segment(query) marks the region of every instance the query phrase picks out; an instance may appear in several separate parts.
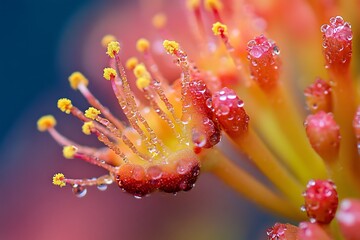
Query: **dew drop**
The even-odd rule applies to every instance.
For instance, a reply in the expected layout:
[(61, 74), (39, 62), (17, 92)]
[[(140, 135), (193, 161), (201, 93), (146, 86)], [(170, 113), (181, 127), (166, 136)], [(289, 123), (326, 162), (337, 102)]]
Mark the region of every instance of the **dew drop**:
[(72, 191), (75, 195), (76, 197), (80, 198), (84, 197), (87, 193), (87, 189), (83, 186), (75, 184), (74, 183), (72, 190)]
[(209, 97), (206, 101), (206, 105), (208, 108), (212, 108), (212, 99), (210, 98)]
[(300, 207), (300, 211), (305, 212), (306, 212), (306, 207), (304, 205)]
[(155, 180), (159, 179), (161, 178), (163, 173), (162, 172), (161, 168), (157, 166), (151, 166), (147, 171), (147, 172), (152, 179)]
[(108, 185), (104, 184), (99, 184), (98, 186), (97, 184), (97, 189), (101, 191), (103, 191), (107, 190)]
[(273, 55), (279, 55), (280, 54), (280, 50), (276, 45), (274, 46), (273, 47)]

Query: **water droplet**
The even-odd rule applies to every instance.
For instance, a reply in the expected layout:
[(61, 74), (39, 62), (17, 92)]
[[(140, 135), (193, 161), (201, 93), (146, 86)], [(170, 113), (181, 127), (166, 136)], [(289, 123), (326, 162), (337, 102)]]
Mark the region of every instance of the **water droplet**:
[(327, 24), (323, 24), (320, 29), (322, 33), (325, 33), (326, 31), (330, 26)]
[(308, 220), (312, 223), (316, 223), (316, 219), (315, 218), (311, 218)]
[(300, 209), (302, 212), (306, 212), (306, 207), (304, 205), (300, 207)]
[(104, 184), (99, 184), (98, 186), (97, 184), (97, 189), (101, 191), (105, 191), (107, 189), (108, 185)]
[(147, 172), (150, 177), (154, 180), (160, 179), (161, 178), (163, 173), (162, 172), (161, 168), (157, 166), (152, 166), (148, 168)]
[(212, 108), (212, 99), (210, 98), (209, 97), (206, 101), (206, 105), (208, 108)]
[(280, 50), (276, 45), (274, 46), (273, 47), (273, 55), (279, 55), (280, 54)]
[(80, 198), (84, 197), (87, 193), (87, 189), (83, 186), (75, 184), (74, 183), (72, 190), (72, 191), (75, 195), (76, 197)]
[(134, 198), (137, 199), (142, 199), (142, 196), (138, 195), (134, 195)]

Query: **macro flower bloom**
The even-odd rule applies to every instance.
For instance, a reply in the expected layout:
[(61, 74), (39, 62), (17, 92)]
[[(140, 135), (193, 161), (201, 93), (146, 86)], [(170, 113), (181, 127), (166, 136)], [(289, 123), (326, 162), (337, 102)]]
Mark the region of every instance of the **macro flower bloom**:
[[(188, 50), (181, 42), (172, 38), (171, 29), (167, 29), (167, 13), (159, 13), (153, 17), (154, 29), (162, 39), (163, 55), (169, 55), (168, 61), (174, 63), (181, 72), (176, 79), (167, 79), (161, 70), (154, 55), (151, 41), (141, 37), (136, 43), (139, 58), (122, 59), (122, 47), (116, 37), (108, 35), (101, 40), (109, 59), (108, 67), (103, 69), (103, 78), (111, 85), (115, 98), (123, 113), (125, 121), (117, 117), (94, 96), (88, 87), (89, 81), (82, 73), (76, 72), (69, 77), (70, 87), (80, 91), (91, 106), (83, 112), (68, 98), (60, 98), (56, 106), (64, 113), (71, 114), (83, 122), (82, 130), (85, 135), (94, 135), (106, 147), (98, 149), (79, 144), (65, 137), (55, 129), (56, 121), (50, 114), (38, 120), (38, 129), (49, 133), (63, 148), (64, 157), (70, 159), (77, 158), (104, 169), (107, 173), (100, 177), (85, 179), (69, 178), (62, 173), (54, 174), (53, 184), (63, 187), (70, 185), (77, 196), (85, 196), (88, 186), (95, 186), (104, 191), (109, 184), (116, 183), (123, 191), (140, 198), (158, 191), (175, 193), (192, 189), (201, 171), (212, 173), (235, 190), (264, 208), (277, 214), (301, 222), (299, 226), (277, 223), (267, 231), (268, 239), (331, 239), (342, 236), (347, 239), (359, 239), (356, 227), (360, 221), (359, 178), (357, 174), (359, 170), (360, 111), (355, 83), (356, 73), (352, 73), (350, 62), (356, 55), (352, 51), (353, 29), (337, 12), (341, 9), (334, 1), (314, 3), (295, 0), (293, 7), (295, 15), (307, 17), (301, 20), (288, 15), (282, 15), (287, 34), (294, 34), (283, 42), (285, 51), (281, 45), (270, 39), (272, 33), (277, 37), (283, 36), (272, 29), (270, 13), (284, 1), (263, 6), (258, 2), (242, 4), (236, 1), (204, 0), (188, 0), (187, 4), (189, 20), (192, 26), (187, 33), (193, 40)], [(238, 155), (226, 153), (229, 148), (237, 149), (267, 182), (237, 165)], [(304, 104), (300, 104), (291, 85), (300, 78), (305, 77)], [(295, 55), (304, 66), (296, 68), (288, 63), (291, 56), (285, 53), (293, 43), (297, 46), (301, 41), (305, 47), (295, 47)], [(317, 49), (323, 50), (323, 57), (308, 67), (300, 51), (306, 49), (317, 58)], [(143, 95), (134, 95), (134, 87), (141, 91)], [(318, 8), (327, 10), (320, 13)], [(322, 41), (317, 41), (322, 35)]]

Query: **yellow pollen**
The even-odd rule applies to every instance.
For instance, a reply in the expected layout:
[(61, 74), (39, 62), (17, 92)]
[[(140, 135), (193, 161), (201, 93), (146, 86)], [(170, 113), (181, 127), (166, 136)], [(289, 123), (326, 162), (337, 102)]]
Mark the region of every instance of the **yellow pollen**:
[(137, 64), (133, 70), (133, 72), (137, 79), (138, 78), (143, 77), (150, 78), (150, 75), (147, 70), (144, 64)]
[(137, 78), (136, 83), (136, 87), (137, 85), (138, 89), (142, 90), (147, 87), (148, 87), (150, 83), (150, 79), (149, 78), (141, 77), (139, 78)]
[(104, 68), (103, 72), (103, 76), (106, 80), (110, 80), (115, 78), (117, 75), (117, 73), (115, 69), (111, 68)]
[(167, 19), (166, 15), (162, 13), (159, 13), (155, 15), (152, 19), (152, 23), (155, 28), (161, 29), (166, 25)]
[(227, 36), (228, 32), (227, 31), (227, 27), (226, 25), (219, 22), (217, 22), (213, 24), (212, 30), (215, 36), (223, 35)]
[(128, 59), (126, 63), (126, 68), (130, 70), (133, 70), (136, 66), (138, 63), (138, 59), (136, 57), (132, 57)]
[(144, 52), (148, 51), (150, 46), (150, 44), (148, 40), (144, 38), (140, 38), (137, 42), (136, 44), (136, 48), (138, 51), (143, 53)]
[(64, 180), (65, 178), (64, 174), (60, 173), (58, 173), (53, 176), (53, 180), (52, 182), (53, 184), (58, 186), (60, 187), (64, 187), (66, 184)]
[(98, 115), (102, 113), (97, 109), (93, 107), (89, 107), (85, 112), (85, 116), (90, 119), (95, 120)]
[(87, 121), (89, 122), (85, 122), (82, 127), (82, 132), (87, 135), (90, 135), (91, 133), (91, 131), (94, 127), (94, 123), (91, 121)]
[(116, 41), (116, 37), (112, 35), (106, 35), (102, 38), (101, 42), (102, 46), (106, 48), (110, 42)]
[(64, 146), (63, 149), (63, 156), (68, 159), (70, 159), (74, 158), (75, 153), (76, 155), (77, 149), (75, 146), (70, 145), (68, 146)]
[(200, 7), (200, 0), (187, 0), (186, 4), (187, 4), (188, 9), (192, 10), (196, 9)]
[(42, 117), (37, 121), (37, 127), (39, 131), (43, 131), (42, 132), (54, 127), (56, 124), (56, 119), (51, 115), (46, 115)]
[(223, 9), (222, 8), (222, 2), (219, 0), (205, 0), (204, 4), (206, 9), (206, 10), (210, 11), (214, 9), (219, 10)]
[(175, 41), (164, 40), (163, 45), (163, 46), (167, 53), (172, 54), (173, 54), (177, 51), (179, 50), (179, 44)]
[(88, 85), (88, 81), (87, 78), (85, 78), (83, 74), (79, 72), (75, 72), (71, 74), (68, 79), (72, 88), (76, 90), (80, 84), (82, 84), (86, 86)]
[(115, 41), (110, 41), (112, 42), (109, 42), (107, 46), (107, 50), (106, 54), (111, 58), (115, 58), (115, 55), (119, 53), (120, 49), (120, 45), (119, 42)]
[(57, 106), (61, 111), (67, 113), (65, 114), (69, 114), (70, 113), (73, 106), (71, 100), (70, 100), (66, 98), (62, 98), (58, 100), (57, 105)]

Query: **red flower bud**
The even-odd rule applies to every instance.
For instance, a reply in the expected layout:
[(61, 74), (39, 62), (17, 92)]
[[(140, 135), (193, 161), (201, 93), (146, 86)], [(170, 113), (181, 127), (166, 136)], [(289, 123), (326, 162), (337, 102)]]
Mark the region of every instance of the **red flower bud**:
[(327, 224), (331, 222), (335, 215), (338, 204), (338, 195), (333, 182), (329, 180), (310, 180), (307, 185), (307, 189), (303, 194), (305, 201), (304, 209), (309, 217), (311, 222), (315, 222), (325, 224)]
[(332, 103), (331, 88), (329, 84), (323, 80), (319, 78), (316, 81), (305, 89), (304, 94), (306, 98), (306, 102), (309, 109), (313, 114), (318, 112), (321, 111), (330, 112), (332, 109)]
[(340, 227), (340, 229), (344, 237), (344, 239), (351, 240), (356, 240), (360, 239), (360, 233), (359, 229), (360, 223), (360, 202), (359, 200), (351, 199), (346, 199), (341, 202), (341, 203), (338, 211), (336, 215), (336, 219), (338, 220)]

